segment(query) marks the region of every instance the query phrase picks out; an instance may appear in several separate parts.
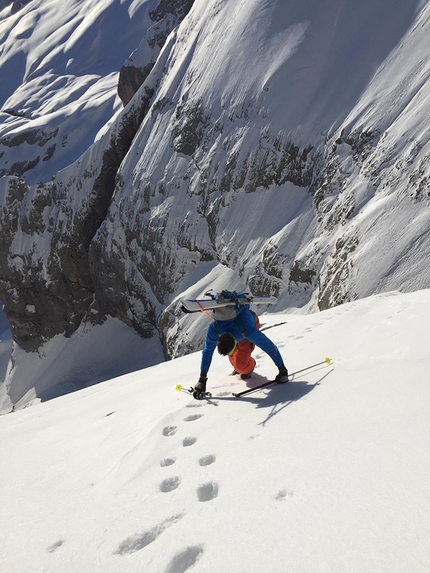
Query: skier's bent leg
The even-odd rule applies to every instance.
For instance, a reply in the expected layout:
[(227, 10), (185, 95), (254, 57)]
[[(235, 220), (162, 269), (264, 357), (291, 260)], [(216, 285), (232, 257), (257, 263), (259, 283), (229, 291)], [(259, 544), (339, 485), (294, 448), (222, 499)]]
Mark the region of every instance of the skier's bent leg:
[(233, 367), (236, 372), (242, 375), (250, 375), (254, 371), (256, 363), (254, 359), (250, 356), (255, 346), (247, 340), (243, 340), (238, 343), (236, 350), (233, 355), (229, 356), (230, 361)]

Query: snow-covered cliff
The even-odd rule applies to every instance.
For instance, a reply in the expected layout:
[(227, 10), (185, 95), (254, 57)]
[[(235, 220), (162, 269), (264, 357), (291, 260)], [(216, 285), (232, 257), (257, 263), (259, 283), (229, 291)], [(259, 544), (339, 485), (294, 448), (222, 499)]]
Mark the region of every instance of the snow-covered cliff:
[[(84, 153), (61, 171), (53, 156), (19, 174), (0, 178), (0, 292), (16, 343), (24, 350), (33, 352), (57, 335), (71, 336), (83, 324), (101, 324), (110, 316), (120, 319), (145, 338), (160, 338), (168, 356), (175, 356), (200, 346), (205, 320), (181, 316), (174, 301), (185, 294), (201, 294), (205, 288), (248, 287), (255, 294), (274, 294), (280, 298), (276, 310), (292, 308), (322, 309), (386, 290), (413, 290), (430, 286), (429, 131), (426, 123), (430, 104), (430, 50), (428, 46), (430, 2), (410, 0), (392, 6), (381, 0), (356, 3), (351, 0), (309, 0), (299, 3), (276, 0), (210, 0), (113, 3), (101, 0), (92, 3), (94, 11), (114, 10), (117, 27), (98, 28), (103, 51), (119, 36), (131, 54), (121, 74), (128, 86), (121, 95), (126, 107), (122, 110), (110, 87), (107, 91), (111, 117), (102, 114), (94, 96), (89, 98), (97, 110), (94, 127), (76, 106), (72, 117), (88, 126), (91, 142), (80, 140), (70, 151)], [(42, 21), (44, 2), (34, 2), (22, 9), (20, 22), (29, 17)], [(90, 43), (88, 63), (84, 52), (78, 54), (85, 73), (90, 73), (94, 46)], [(124, 39), (123, 29), (131, 19), (139, 32)], [(9, 26), (12, 17), (3, 10), (0, 26)], [(103, 86), (113, 72), (112, 68), (99, 73)], [(10, 99), (32, 82), (26, 77)], [(95, 36), (87, 16), (81, 20)], [(132, 19), (139, 8), (146, 17)], [(40, 174), (50, 175), (35, 183)]]

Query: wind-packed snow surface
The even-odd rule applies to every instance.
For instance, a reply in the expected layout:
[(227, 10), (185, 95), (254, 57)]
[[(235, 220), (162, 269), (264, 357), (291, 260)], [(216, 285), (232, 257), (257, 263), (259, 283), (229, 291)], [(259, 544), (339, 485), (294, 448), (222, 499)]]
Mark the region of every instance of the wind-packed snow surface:
[[(427, 573), (430, 569), (430, 403), (428, 329), (430, 317), (430, 290), (408, 294), (390, 293), (357, 301), (312, 315), (262, 315), (263, 327), (280, 349), (291, 372), (331, 357), (332, 363), (294, 375), (289, 384), (267, 388), (239, 400), (230, 394), (246, 387), (244, 382), (228, 375), (228, 361), (216, 355), (208, 378), (213, 398), (199, 403), (186, 393), (174, 391), (178, 382), (187, 388), (198, 378), (200, 354), (194, 354), (128, 375), (0, 418), (1, 498), (0, 545), (0, 570), (9, 573), (33, 573), (37, 571), (111, 573), (211, 573), (215, 572), (320, 573)], [(252, 385), (274, 376), (276, 368), (267, 356), (256, 352), (258, 374), (245, 383)]]
[[(112, 0), (63, 0), (60, 5), (54, 0), (35, 0), (12, 14), (10, 3), (0, 13), (0, 67), (2, 79), (0, 83), (0, 129), (2, 166), (8, 173), (13, 164), (30, 184), (49, 179), (54, 173), (73, 162), (104, 132), (114, 116), (122, 107), (117, 92), (119, 70), (131, 51), (138, 46), (149, 23), (148, 11), (156, 5), (156, 0), (127, 0), (119, 2)], [(19, 166), (26, 163), (25, 169)]]

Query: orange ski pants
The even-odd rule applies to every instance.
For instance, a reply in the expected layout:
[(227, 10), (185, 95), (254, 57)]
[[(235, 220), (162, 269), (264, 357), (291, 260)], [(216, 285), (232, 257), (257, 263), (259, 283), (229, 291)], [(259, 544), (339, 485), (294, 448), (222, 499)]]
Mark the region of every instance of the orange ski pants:
[[(250, 356), (256, 346), (247, 339), (243, 339), (237, 343), (237, 346), (234, 352), (229, 358), (231, 364), (236, 372), (240, 374), (249, 374), (253, 372), (256, 364), (255, 360)], [(260, 329), (260, 324), (258, 316), (254, 313), (256, 318), (256, 327)]]

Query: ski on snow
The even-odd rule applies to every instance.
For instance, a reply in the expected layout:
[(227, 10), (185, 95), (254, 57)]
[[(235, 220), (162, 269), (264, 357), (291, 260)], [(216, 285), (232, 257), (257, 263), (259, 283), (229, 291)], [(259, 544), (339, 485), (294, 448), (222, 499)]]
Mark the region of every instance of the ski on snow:
[[(269, 386), (273, 384), (277, 384), (277, 380), (271, 380), (250, 388), (248, 388), (238, 393), (232, 393), (233, 396), (238, 398), (252, 393)], [(321, 365), (332, 365), (333, 361), (327, 357), (322, 361), (317, 363), (306, 367), (289, 374), (289, 377), (293, 377), (293, 376)], [(188, 388), (184, 388), (180, 383), (176, 387), (176, 391), (183, 391), (191, 394), (195, 391), (193, 387)], [(205, 398), (216, 398), (216, 396), (212, 396), (212, 392), (205, 392)]]

